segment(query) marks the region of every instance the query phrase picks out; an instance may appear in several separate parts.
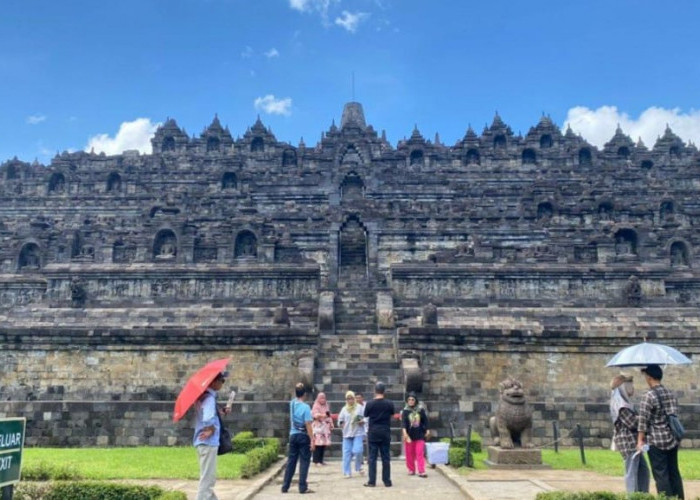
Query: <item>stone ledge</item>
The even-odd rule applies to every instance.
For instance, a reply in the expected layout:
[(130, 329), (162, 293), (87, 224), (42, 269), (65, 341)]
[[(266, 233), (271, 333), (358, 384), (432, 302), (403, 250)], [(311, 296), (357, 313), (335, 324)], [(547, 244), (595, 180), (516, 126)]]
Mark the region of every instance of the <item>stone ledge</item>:
[(541, 449), (533, 448), (524, 448), (504, 449), (500, 447), (492, 446), (487, 447), (488, 459), (484, 461), (489, 467), (496, 468), (548, 468), (550, 467), (542, 463)]

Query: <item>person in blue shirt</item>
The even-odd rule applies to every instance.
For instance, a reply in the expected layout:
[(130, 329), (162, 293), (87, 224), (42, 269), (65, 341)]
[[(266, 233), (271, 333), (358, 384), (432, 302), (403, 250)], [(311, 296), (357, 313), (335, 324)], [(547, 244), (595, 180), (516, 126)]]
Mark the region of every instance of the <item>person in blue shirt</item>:
[(307, 479), (311, 458), (311, 454), (315, 447), (313, 440), (313, 433), (311, 425), (313, 421), (310, 408), (305, 402), (306, 391), (303, 383), (298, 383), (295, 387), (296, 398), (291, 400), (289, 407), (290, 429), (288, 459), (281, 491), (287, 494), (296, 469), (297, 461), (299, 461), (299, 493), (313, 493), (308, 487)]
[(218, 410), (216, 404), (217, 393), (222, 387), (229, 372), (221, 372), (212, 382), (195, 404), (196, 420), (193, 442), (198, 454), (200, 469), (199, 487), (196, 500), (216, 500), (217, 497), (213, 489), (216, 482), (216, 465), (220, 434), (220, 426), (219, 415), (228, 413), (228, 409)]

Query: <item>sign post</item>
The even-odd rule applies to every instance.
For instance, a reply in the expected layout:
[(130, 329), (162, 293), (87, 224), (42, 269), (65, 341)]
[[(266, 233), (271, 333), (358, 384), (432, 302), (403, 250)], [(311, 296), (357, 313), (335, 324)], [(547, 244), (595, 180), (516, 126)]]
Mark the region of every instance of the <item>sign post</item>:
[(7, 418), (5, 419), (0, 419), (0, 492), (2, 500), (12, 500), (14, 485), (19, 482), (21, 473), (22, 455), (25, 434), (26, 422), (26, 418)]

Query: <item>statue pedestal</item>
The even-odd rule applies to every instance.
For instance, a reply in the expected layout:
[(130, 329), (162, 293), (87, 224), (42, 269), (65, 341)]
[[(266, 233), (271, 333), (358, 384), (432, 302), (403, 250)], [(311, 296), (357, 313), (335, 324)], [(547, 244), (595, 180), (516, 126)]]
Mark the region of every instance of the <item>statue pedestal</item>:
[(489, 446), (487, 449), (488, 455), (488, 459), (483, 462), (491, 468), (510, 469), (547, 469), (551, 466), (542, 463), (541, 449), (532, 448), (521, 448), (505, 449), (495, 446)]

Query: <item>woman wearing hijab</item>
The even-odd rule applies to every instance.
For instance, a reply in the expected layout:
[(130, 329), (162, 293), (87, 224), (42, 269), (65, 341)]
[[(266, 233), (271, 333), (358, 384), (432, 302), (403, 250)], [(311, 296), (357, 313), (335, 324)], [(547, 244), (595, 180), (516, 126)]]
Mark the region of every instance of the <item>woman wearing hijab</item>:
[(313, 463), (317, 465), (325, 465), (324, 460), (324, 456), (325, 448), (331, 444), (331, 432), (333, 428), (333, 422), (325, 393), (321, 392), (317, 396), (312, 408), (312, 419), (313, 417), (312, 428), (314, 437), (315, 447), (313, 455)]
[(356, 402), (355, 395), (352, 391), (347, 391), (345, 396), (346, 404), (341, 411), (338, 417), (338, 424), (342, 425), (343, 435), (342, 454), (343, 452), (343, 473), (345, 478), (351, 477), (351, 464), (354, 456), (355, 468), (355, 472), (362, 474), (363, 441), (365, 433), (365, 425), (363, 417), (363, 407)]
[(634, 392), (632, 377), (620, 374), (614, 377), (611, 382), (610, 414), (614, 426), (613, 441), (614, 448), (621, 453), (625, 468), (625, 485), (628, 493), (649, 491), (650, 476), (646, 461), (641, 453), (636, 452), (638, 416), (631, 402), (631, 397)]
[(422, 406), (418, 404), (418, 400), (415, 392), (409, 392), (406, 398), (406, 405), (402, 412), (402, 416), (403, 438), (405, 446), (405, 451), (406, 465), (410, 475), (415, 475), (417, 470), (419, 477), (424, 478), (428, 477), (425, 471), (425, 440), (429, 435), (427, 414)]

